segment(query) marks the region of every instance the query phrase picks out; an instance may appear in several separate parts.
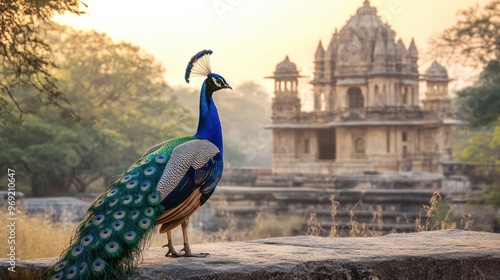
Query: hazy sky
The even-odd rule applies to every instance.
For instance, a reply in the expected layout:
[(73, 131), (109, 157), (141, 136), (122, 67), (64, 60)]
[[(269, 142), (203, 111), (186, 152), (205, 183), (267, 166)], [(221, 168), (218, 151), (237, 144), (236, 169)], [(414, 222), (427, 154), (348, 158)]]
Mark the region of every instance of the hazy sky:
[[(114, 39), (128, 41), (140, 46), (146, 51), (155, 55), (167, 69), (166, 80), (172, 85), (182, 84), (186, 64), (192, 55), (202, 49), (211, 49), (215, 52), (211, 57), (213, 71), (223, 75), (230, 84), (237, 85), (248, 80), (253, 80), (271, 89), (272, 82), (262, 78), (273, 72), (277, 63), (283, 60), (286, 55), (302, 69), (302, 74), (312, 78), (313, 58), (319, 39), (325, 45), (329, 42), (335, 28), (341, 29), (349, 18), (363, 5), (364, 0), (276, 0), (272, 1), (256, 0), (168, 0), (147, 0), (139, 2), (135, 0), (83, 0), (88, 6), (87, 15), (79, 16), (58, 16), (57, 20), (77, 28), (92, 29), (109, 34)], [(414, 36), (419, 51), (423, 51), (429, 39), (454, 23), (457, 10), (472, 6), (478, 3), (482, 6), (491, 0), (371, 0), (371, 5), (376, 7), (380, 16), (388, 22), (407, 46)], [(192, 84), (197, 85), (193, 79)]]

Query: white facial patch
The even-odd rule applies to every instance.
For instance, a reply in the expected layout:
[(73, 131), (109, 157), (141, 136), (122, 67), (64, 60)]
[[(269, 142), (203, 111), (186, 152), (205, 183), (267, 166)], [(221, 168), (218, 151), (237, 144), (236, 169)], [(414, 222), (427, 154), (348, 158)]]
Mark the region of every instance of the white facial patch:
[(222, 87), (223, 85), (223, 84), (219, 83), (223, 81), (219, 78), (216, 79), (215, 77), (212, 77), (212, 79), (215, 85), (219, 87)]

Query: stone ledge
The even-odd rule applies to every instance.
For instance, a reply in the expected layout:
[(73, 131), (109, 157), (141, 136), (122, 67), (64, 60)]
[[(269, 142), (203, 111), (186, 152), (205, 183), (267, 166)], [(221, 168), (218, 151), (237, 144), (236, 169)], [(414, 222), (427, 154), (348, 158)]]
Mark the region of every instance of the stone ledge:
[[(171, 279), (188, 279), (192, 280), (219, 279), (363, 279), (371, 280), (386, 279), (499, 279), (500, 271), (500, 234), (450, 230), (404, 234), (392, 234), (381, 237), (357, 238), (331, 238), (304, 236), (274, 238), (244, 242), (235, 242), (196, 244), (192, 246), (193, 252), (208, 252), (212, 255), (204, 259), (192, 258), (164, 258), (165, 248), (151, 248), (145, 254), (144, 262), (136, 269), (132, 278), (148, 280)], [(43, 273), (54, 259), (37, 259), (17, 262), (16, 273), (7, 273), (6, 259), (0, 259), (0, 279), (43, 279)]]

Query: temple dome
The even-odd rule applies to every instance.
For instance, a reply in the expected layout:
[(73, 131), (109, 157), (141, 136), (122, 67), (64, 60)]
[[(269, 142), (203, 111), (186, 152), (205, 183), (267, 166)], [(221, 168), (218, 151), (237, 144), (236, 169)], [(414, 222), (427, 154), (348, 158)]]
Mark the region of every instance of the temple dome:
[(358, 9), (356, 14), (348, 21), (344, 28), (341, 29), (340, 34), (350, 29), (360, 31), (366, 34), (359, 34), (364, 37), (374, 39), (379, 31), (391, 30), (387, 24), (383, 23), (379, 16), (377, 14), (377, 9), (371, 6), (370, 5), (369, 1), (365, 1), (364, 5)]
[(425, 79), (429, 81), (449, 81), (449, 77), (446, 68), (440, 64), (436, 61), (434, 61), (430, 67), (426, 70), (425, 75)]
[(400, 38), (396, 45), (395, 37), (396, 33), (387, 22), (383, 21), (376, 8), (372, 6), (368, 0), (365, 0), (364, 3), (339, 31), (335, 30), (330, 42), (323, 48), (320, 44), (316, 50), (314, 58), (317, 77), (326, 77), (325, 81), (333, 81), (332, 77), (347, 77), (355, 74), (359, 76), (371, 72), (380, 74), (385, 73), (401, 73), (410, 74), (414, 76), (418, 76), (418, 52), (414, 41), (412, 40), (408, 49)]
[(291, 62), (288, 56), (288, 54), (285, 59), (276, 66), (276, 69), (273, 76), (267, 77), (265, 78), (295, 78), (302, 77), (299, 73), (299, 72), (295, 63)]
[(296, 64), (290, 61), (288, 55), (287, 55), (285, 59), (276, 66), (276, 69), (275, 74), (294, 74), (298, 73), (297, 69)]
[[(367, 71), (375, 56), (375, 48), (379, 57), (383, 54), (387, 56), (394, 55), (389, 43), (394, 42), (395, 33), (388, 24), (384, 23), (377, 13), (377, 9), (371, 6), (369, 1), (365, 1), (362, 7), (358, 9), (355, 15), (351, 17), (342, 29), (338, 33), (336, 40), (332, 40), (330, 44), (336, 46), (336, 55), (338, 63), (336, 69), (336, 73), (347, 73)], [(331, 59), (330, 57), (325, 57), (325, 61)], [(377, 48), (374, 47), (379, 40)]]

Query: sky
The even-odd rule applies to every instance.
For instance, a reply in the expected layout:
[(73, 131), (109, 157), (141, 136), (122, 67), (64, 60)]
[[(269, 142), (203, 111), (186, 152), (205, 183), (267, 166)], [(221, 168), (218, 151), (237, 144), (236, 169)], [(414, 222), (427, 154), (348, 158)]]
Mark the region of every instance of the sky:
[[(341, 29), (347, 21), (363, 4), (364, 0), (266, 0), (147, 0), (143, 1), (121, 0), (83, 0), (88, 6), (86, 15), (79, 16), (69, 15), (58, 15), (56, 21), (82, 29), (93, 29), (106, 33), (115, 40), (123, 40), (138, 45), (147, 52), (152, 54), (168, 69), (164, 79), (172, 86), (185, 84), (183, 78), (186, 65), (192, 55), (203, 49), (210, 49), (214, 51), (211, 57), (212, 71), (223, 75), (232, 86), (248, 81), (255, 81), (271, 91), (273, 90), (273, 82), (263, 78), (272, 74), (276, 65), (288, 55), (292, 62), (296, 63), (302, 74), (310, 78), (313, 74), (313, 59), (319, 40), (323, 41), (324, 46), (328, 44), (335, 29)], [(414, 37), (419, 52), (424, 52), (430, 39), (455, 23), (457, 11), (478, 4), (483, 6), (491, 0), (370, 0), (371, 5), (377, 8), (379, 15), (388, 22), (396, 33), (396, 38), (401, 37), (407, 47)], [(426, 64), (420, 64), (420, 72), (425, 71)], [(307, 77), (301, 87), (307, 87)]]

